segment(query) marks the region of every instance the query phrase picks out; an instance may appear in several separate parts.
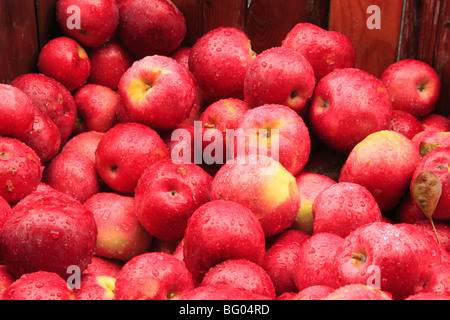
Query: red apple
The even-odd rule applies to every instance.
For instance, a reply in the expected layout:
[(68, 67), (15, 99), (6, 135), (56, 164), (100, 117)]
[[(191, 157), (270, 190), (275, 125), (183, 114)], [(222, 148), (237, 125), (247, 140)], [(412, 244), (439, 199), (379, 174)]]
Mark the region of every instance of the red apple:
[(87, 131), (105, 132), (112, 128), (117, 123), (116, 112), (121, 103), (121, 99), (119, 94), (107, 87), (94, 84), (86, 84), (76, 91), (73, 96), (77, 107), (77, 121), (74, 132), (74, 135)]
[(0, 300), (4, 300), (3, 295), (7, 288), (18, 279), (12, 275), (8, 269), (9, 268), (5, 265), (0, 265)]
[(36, 108), (38, 108), (55, 123), (59, 130), (61, 135), (61, 144), (65, 143), (73, 132), (77, 116), (77, 109), (73, 97), (66, 87), (65, 87), (58, 81), (45, 75), (36, 73), (29, 73), (16, 77), (10, 84), (27, 93)]
[(194, 82), (196, 88), (195, 93), (195, 102), (193, 107), (189, 115), (181, 124), (194, 125), (194, 121), (199, 121), (201, 115), (205, 108), (205, 103), (201, 93), (201, 91), (197, 84), (196, 80), (194, 76), (189, 69), (189, 61), (190, 53), (192, 49), (191, 47), (180, 47), (170, 56), (175, 60), (182, 66), (186, 69), (191, 76)]
[(314, 285), (306, 288), (299, 292), (286, 292), (281, 295), (277, 297), (277, 300), (321, 300), (336, 290), (336, 288), (331, 287), (323, 285)]
[(329, 286), (321, 285), (314, 285), (301, 290), (298, 294), (297, 292), (295, 300), (321, 300), (336, 290), (335, 288)]
[(43, 172), (42, 181), (53, 188), (61, 192), (69, 195), (81, 202), (83, 202), (101, 190), (101, 182), (97, 173), (94, 162), (82, 154), (77, 152), (64, 151), (60, 153), (54, 158), (50, 162)]
[(27, 136), (32, 131), (34, 118), (34, 110), (33, 103), (27, 94), (18, 88), (8, 84), (0, 84), (0, 136), (8, 136), (20, 139)]
[(432, 293), (446, 296), (450, 296), (450, 262), (440, 262), (442, 263), (437, 263), (430, 266), (431, 270), (431, 275), (430, 279), (429, 279), (421, 292), (426, 293)]
[(208, 32), (198, 39), (192, 47), (189, 59), (189, 69), (196, 79), (202, 95), (205, 101), (209, 104), (221, 99), (228, 98), (236, 98), (244, 101), (244, 83), (246, 72), (256, 55), (251, 49), (250, 41), (244, 32), (233, 27), (219, 27)]
[[(346, 160), (348, 155), (339, 154), (330, 148), (323, 145), (318, 148), (312, 150), (309, 158), (304, 168), (305, 172), (320, 174), (328, 177), (334, 181), (338, 181), (341, 169), (344, 164)], [(313, 135), (313, 133), (310, 134)]]
[(116, 278), (110, 276), (104, 275), (98, 275), (90, 273), (82, 273), (80, 280), (80, 288), (74, 288), (73, 290), (76, 300), (114, 300), (114, 294), (115, 282)]
[(392, 295), (388, 292), (383, 291), (378, 289), (374, 287), (363, 284), (349, 284), (336, 289), (331, 293), (321, 300), (392, 300)]
[(202, 112), (204, 109), (204, 103), (202, 98), (198, 90), (198, 88), (196, 88), (195, 93), (195, 99), (194, 104), (189, 114), (181, 123), (182, 124), (192, 125), (193, 126), (196, 121), (200, 121), (200, 117)]
[(117, 90), (120, 79), (127, 69), (130, 68), (134, 60), (131, 54), (121, 43), (113, 39), (99, 47), (91, 49), (88, 53), (91, 65), (90, 74), (87, 81), (89, 83), (105, 86), (113, 90)]
[(240, 289), (272, 299), (275, 299), (275, 289), (270, 277), (264, 269), (259, 265), (246, 259), (229, 259), (210, 268), (203, 278), (199, 286), (210, 286), (225, 285)]
[(87, 273), (98, 275), (104, 275), (109, 276), (115, 278), (122, 267), (124, 263), (122, 261), (115, 259), (110, 259), (94, 255), (91, 260), (82, 274)]
[(303, 171), (295, 177), (299, 194), (300, 207), (296, 217), (291, 227), (300, 230), (309, 234), (313, 233), (314, 218), (312, 208), (315, 200), (322, 191), (336, 183), (334, 180), (327, 176), (321, 174)]
[(152, 1), (138, 0), (118, 0), (120, 19), (117, 33), (119, 38), (128, 49), (140, 58), (157, 54), (164, 55), (168, 55), (176, 50), (184, 39), (186, 32), (186, 23), (183, 15), (171, 1), (167, 0), (156, 0)]
[(181, 240), (177, 241), (172, 241), (157, 239), (159, 238), (154, 238), (148, 251), (151, 252), (164, 252), (166, 253), (175, 255), (175, 252), (179, 246)]
[[(103, 44), (113, 36), (119, 23), (119, 12), (117, 4), (115, 0), (58, 0), (56, 4), (56, 16), (59, 25), (64, 34), (75, 39), (81, 44), (86, 47), (97, 47)], [(73, 20), (78, 18), (79, 21)]]
[(172, 130), (188, 117), (193, 107), (195, 100), (195, 84), (189, 73), (178, 63), (173, 59), (169, 57), (158, 55), (153, 55), (144, 58), (135, 62), (123, 75), (119, 83), (119, 91), (124, 107), (126, 111), (133, 121), (148, 125), (156, 130)]
[(409, 186), (411, 179), (413, 173), (420, 161), (420, 157), (410, 140), (401, 134), (393, 131), (383, 130), (371, 134), (355, 146), (349, 155), (341, 171), (339, 182), (350, 182), (362, 185), (371, 192), (378, 204), (382, 212), (392, 209), (398, 204)]
[(311, 151), (311, 141), (308, 129), (303, 120), (297, 113), (287, 106), (274, 104), (267, 104), (251, 109), (244, 114), (236, 131), (234, 143), (234, 157), (251, 154), (260, 154), (270, 156), (281, 163), (285, 169), (295, 176), (303, 169), (307, 162)]
[(402, 134), (407, 138), (411, 139), (418, 133), (424, 130), (424, 127), (420, 121), (414, 116), (406, 111), (400, 110), (392, 110), (391, 119), (387, 129), (390, 130), (395, 131)]
[(446, 132), (450, 131), (450, 119), (438, 114), (433, 114), (431, 113), (421, 119), (420, 121), (425, 131), (442, 131)]
[(364, 186), (354, 183), (344, 182), (340, 182), (325, 189), (316, 197), (313, 204), (312, 211), (314, 217), (313, 228), (313, 234), (317, 234), (323, 232), (334, 233), (344, 238), (352, 231), (359, 227), (372, 222), (380, 222), (382, 218), (380, 209), (373, 195)]
[(278, 234), (282, 232), (291, 226), (298, 212), (299, 206), (299, 198), (297, 186), (294, 176), (289, 172), (278, 162), (268, 156), (256, 155), (251, 155), (247, 156), (239, 156), (229, 161), (221, 167), (214, 177), (211, 189), (211, 199), (216, 200), (221, 199), (236, 202), (248, 208), (256, 215), (262, 226), (266, 237)]
[[(435, 220), (434, 224), (437, 233), (442, 247), (444, 247), (449, 253), (450, 251), (450, 227), (446, 222), (436, 221)], [(414, 224), (415, 225), (423, 229), (428, 232), (428, 234), (435, 238), (436, 238), (435, 233), (433, 227), (429, 221), (427, 220), (422, 220), (420, 221), (415, 221)]]
[(324, 285), (335, 288), (338, 287), (336, 278), (334, 272), (336, 265), (334, 258), (334, 256), (343, 242), (343, 238), (335, 234), (323, 232), (315, 234), (310, 237), (301, 245), (297, 254), (296, 261), (293, 272), (295, 285), (300, 292), (304, 289), (313, 285)]
[(196, 135), (195, 137), (195, 128), (193, 125), (185, 124), (180, 124), (178, 127), (164, 135), (163, 139), (166, 144), (168, 148), (169, 156), (173, 161), (178, 161), (195, 163), (195, 151), (201, 153), (200, 149), (200, 147), (195, 144)]
[(76, 265), (81, 273), (88, 265), (94, 253), (97, 233), (97, 228), (92, 213), (85, 208), (80, 202), (48, 186), (43, 186), (16, 204), (11, 215), (6, 221), (0, 237), (0, 246), (5, 263), (13, 275), (17, 277), (25, 273), (40, 271), (47, 271), (56, 273), (65, 279), (69, 276), (68, 267)]
[(174, 59), (175, 60), (186, 69), (189, 70), (189, 58), (192, 48), (193, 47), (186, 47), (182, 46), (184, 47), (180, 47), (173, 52), (170, 57)]
[[(0, 196), (0, 230), (2, 229), (5, 222), (8, 218), (12, 212), (11, 206), (10, 205), (4, 198)], [(1, 252), (0, 254), (0, 261), (1, 259)]]
[(450, 221), (450, 170), (449, 172), (450, 164), (450, 148), (439, 148), (426, 154), (415, 168), (411, 179), (410, 192), (414, 202), (418, 204), (414, 190), (413, 185), (418, 175), (425, 171), (430, 171), (437, 176), (442, 185), (442, 190), (436, 207), (433, 213), (433, 219), (448, 221)]
[(416, 225), (409, 223), (396, 223), (395, 226), (409, 235), (414, 239), (414, 243), (416, 246), (415, 252), (419, 253), (419, 262), (423, 271), (423, 281), (425, 284), (428, 271), (427, 269), (430, 265), (435, 264), (441, 262), (441, 246), (437, 242), (435, 236), (429, 233), (425, 230)]
[(41, 180), (42, 176), (42, 166), (39, 158), (35, 151), (18, 139), (6, 137), (0, 137), (0, 185), (2, 186), (0, 189), (0, 196), (4, 198), (11, 206), (15, 204), (20, 200), (34, 191)]
[(396, 227), (395, 225), (383, 222), (374, 222), (376, 223), (367, 224), (356, 229), (346, 237), (335, 255), (335, 272), (339, 286), (343, 286), (351, 284), (357, 284), (370, 285), (376, 287), (381, 290), (389, 292), (392, 296), (396, 300), (405, 298), (413, 293), (420, 278), (422, 270), (420, 264), (420, 258), (418, 252), (415, 251), (416, 245), (413, 238), (407, 233)]
[(440, 246), (441, 256), (441, 262), (450, 262), (450, 251), (446, 250), (444, 246), (442, 245)]
[(90, 60), (84, 48), (75, 40), (65, 36), (51, 39), (41, 50), (38, 59), (38, 66), (39, 72), (47, 76), (54, 78), (63, 84), (69, 91), (73, 91), (86, 83), (90, 73)]
[(225, 285), (207, 285), (201, 286), (191, 290), (184, 293), (179, 296), (179, 300), (193, 300), (197, 301), (212, 300), (218, 301), (237, 300), (262, 300), (266, 297), (256, 294), (252, 293), (248, 291)]
[(88, 132), (84, 132), (77, 135), (71, 138), (63, 147), (62, 152), (64, 151), (73, 152), (71, 151), (77, 152), (84, 155), (89, 158), (93, 162), (95, 162), (95, 152), (97, 148), (100, 141), (104, 134), (103, 132), (89, 131)]
[(417, 221), (424, 220), (428, 220), (420, 208), (414, 203), (409, 192), (406, 192), (399, 204), (395, 209), (395, 220), (399, 223), (413, 223)]
[(171, 255), (160, 252), (146, 253), (136, 256), (126, 263), (118, 274), (115, 282), (114, 297), (115, 300), (168, 300), (177, 299), (185, 292), (192, 290), (194, 287), (192, 276), (181, 261)]
[(200, 167), (192, 163), (180, 163), (167, 159), (154, 163), (146, 168), (139, 179), (135, 189), (136, 211), (136, 216), (148, 233), (159, 239), (173, 241), (180, 240), (183, 236), (189, 218), (195, 210), (205, 203), (209, 201), (211, 185), (213, 178)]
[(214, 200), (206, 203), (198, 208), (191, 216), (188, 221), (183, 242), (184, 256), (184, 262), (189, 271), (195, 275), (203, 275), (212, 267), (228, 259), (246, 259), (261, 265), (264, 257), (265, 249), (265, 239), (263, 230), (260, 223), (254, 213), (247, 208), (237, 203), (223, 200)]
[(182, 239), (182, 240), (178, 242), (178, 244), (172, 254), (173, 254), (173, 256), (180, 260), (184, 262), (184, 239)]
[(313, 68), (307, 59), (301, 54), (290, 48), (284, 47), (275, 47), (266, 50), (259, 54), (254, 60), (247, 71), (244, 83), (244, 95), (251, 108), (257, 107), (266, 104), (280, 104), (285, 105), (297, 112), (301, 112), (305, 107), (313, 94), (316, 82)]
[(125, 196), (110, 192), (100, 192), (90, 197), (84, 202), (84, 206), (93, 214), (97, 227), (96, 255), (106, 258), (127, 261), (136, 256), (145, 253), (149, 248), (152, 241), (152, 236), (148, 234), (139, 222), (136, 215), (135, 199), (129, 196)]
[(132, 195), (137, 184), (139, 178), (147, 166), (154, 162), (159, 161), (168, 157), (168, 152), (167, 147), (161, 137), (152, 129), (142, 124), (132, 123), (119, 123), (105, 133), (101, 139), (96, 150), (96, 157), (95, 166), (100, 177), (110, 188), (120, 193), (127, 195)]
[(130, 116), (128, 110), (125, 108), (123, 103), (121, 103), (118, 108), (116, 112), (116, 116), (119, 123), (122, 123), (133, 122), (133, 121)]
[(392, 103), (393, 108), (406, 111), (418, 118), (425, 116), (434, 110), (439, 96), (441, 86), (439, 77), (437, 73), (431, 66), (424, 62), (413, 59), (405, 59), (394, 63), (387, 67), (383, 72), (380, 78), (387, 90)]
[(27, 136), (23, 137), (22, 141), (34, 150), (39, 157), (42, 164), (46, 164), (57, 155), (60, 150), (61, 144), (61, 134), (59, 129), (56, 124), (52, 121), (48, 115), (44, 114), (40, 108), (34, 106), (34, 113), (35, 115), (32, 129)]
[(355, 49), (350, 38), (340, 32), (332, 31), (328, 31), (310, 23), (298, 23), (291, 29), (282, 41), (282, 46), (294, 49), (305, 57), (310, 63), (314, 70), (316, 79), (319, 80), (327, 74), (336, 69), (347, 68), (352, 68), (355, 64)]
[(312, 130), (322, 142), (334, 150), (340, 153), (348, 154), (353, 148), (357, 144), (370, 134), (378, 131), (387, 129), (391, 118), (392, 108), (388, 93), (381, 81), (363, 70), (352, 68), (346, 68), (334, 71), (321, 79), (316, 87), (310, 107), (309, 120)]
[(216, 129), (220, 130), (224, 135), (227, 129), (237, 129), (242, 118), (246, 114), (249, 109), (249, 104), (245, 101), (233, 98), (225, 98), (214, 102), (207, 107), (201, 114), (199, 119), (202, 123), (202, 127), (206, 129)]
[(450, 300), (450, 296), (446, 295), (437, 294), (430, 292), (420, 292), (415, 294), (414, 294), (404, 299), (405, 300)]
[(266, 251), (262, 266), (271, 278), (273, 284), (275, 288), (277, 297), (286, 292), (295, 291), (297, 290), (294, 280), (294, 271), (296, 263), (296, 258), (301, 246), (310, 236), (309, 234), (295, 229), (288, 229), (276, 237), (273, 243)]
[[(198, 139), (197, 132), (194, 132), (195, 145), (196, 151), (201, 151), (202, 158), (198, 159), (194, 156), (194, 161), (201, 164), (204, 169), (213, 174), (232, 156), (227, 147), (234, 137), (232, 134), (237, 129), (242, 118), (249, 109), (248, 104), (244, 101), (233, 98), (226, 98), (214, 102), (205, 109), (201, 114), (198, 122), (194, 122), (194, 129), (202, 131), (201, 139)], [(231, 133), (231, 136), (227, 136), (227, 133)]]
[(76, 300), (75, 294), (68, 286), (65, 280), (56, 273), (44, 271), (38, 271), (29, 273), (23, 275), (11, 284), (5, 291), (3, 296), (5, 300)]

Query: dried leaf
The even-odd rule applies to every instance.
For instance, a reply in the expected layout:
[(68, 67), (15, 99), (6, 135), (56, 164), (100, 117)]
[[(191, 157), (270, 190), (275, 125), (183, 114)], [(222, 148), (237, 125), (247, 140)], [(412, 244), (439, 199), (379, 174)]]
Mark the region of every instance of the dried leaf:
[(422, 157), (426, 155), (428, 153), (441, 147), (441, 145), (437, 142), (435, 143), (421, 142), (419, 146), (419, 150), (420, 154)]
[(432, 217), (441, 196), (442, 192), (442, 182), (433, 172), (429, 170), (423, 171), (417, 176), (412, 185), (412, 196), (414, 200), (423, 213), (428, 219), (431, 223), (433, 227), (438, 243), (440, 243), (438, 235), (434, 225)]

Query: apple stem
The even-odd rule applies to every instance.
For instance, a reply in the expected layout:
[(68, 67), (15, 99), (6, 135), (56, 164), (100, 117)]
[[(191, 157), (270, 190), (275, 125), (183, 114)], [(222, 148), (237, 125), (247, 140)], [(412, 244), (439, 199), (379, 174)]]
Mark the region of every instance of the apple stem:
[(365, 262), (366, 258), (364, 254), (360, 253), (353, 253), (355, 252), (351, 253), (351, 256), (352, 258), (357, 260), (363, 263)]
[(429, 219), (434, 231), (436, 238), (438, 244), (441, 245), (440, 239), (439, 237), (433, 221), (433, 219)]
[(204, 124), (204, 128), (215, 128), (216, 126), (214, 125), (216, 124), (206, 123)]

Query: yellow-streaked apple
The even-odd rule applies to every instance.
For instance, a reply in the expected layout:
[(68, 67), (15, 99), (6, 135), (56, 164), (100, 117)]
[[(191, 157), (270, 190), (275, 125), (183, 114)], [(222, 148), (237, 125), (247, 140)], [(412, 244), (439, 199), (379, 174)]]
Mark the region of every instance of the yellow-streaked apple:
[(267, 156), (251, 154), (237, 157), (230, 160), (221, 167), (214, 177), (211, 190), (211, 199), (216, 200), (221, 199), (236, 202), (250, 209), (258, 218), (264, 230), (266, 237), (280, 233), (291, 226), (298, 212), (299, 206), (299, 196), (295, 177), (277, 161), (272, 158)]
[(132, 66), (124, 73), (119, 83), (119, 93), (121, 97), (124, 108), (133, 121), (144, 124), (158, 131), (162, 131), (174, 129), (188, 117), (194, 105), (195, 101), (196, 90), (194, 82), (188, 71), (172, 58), (159, 55), (153, 55), (134, 62)]

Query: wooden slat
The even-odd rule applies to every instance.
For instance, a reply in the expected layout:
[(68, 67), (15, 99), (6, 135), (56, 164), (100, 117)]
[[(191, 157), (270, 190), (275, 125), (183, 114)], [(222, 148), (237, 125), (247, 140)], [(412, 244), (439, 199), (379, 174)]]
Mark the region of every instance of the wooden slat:
[(27, 72), (31, 72), (36, 70), (37, 57), (39, 49), (38, 47), (34, 0), (24, 0), (20, 1), (0, 0), (0, 83), (8, 83), (17, 76)]
[(436, 113), (449, 116), (450, 112), (450, 5), (449, 1), (442, 1), (439, 16), (437, 32), (433, 66), (437, 71), (440, 77), (442, 86), (441, 93), (436, 109)]
[(176, 7), (183, 13), (187, 26), (186, 35), (184, 40), (181, 46), (191, 47), (201, 35), (202, 31), (202, 0), (172, 0)]
[(279, 46), (286, 35), (297, 23), (304, 22), (309, 22), (320, 26), (323, 28), (328, 28), (329, 0), (310, 1), (308, 0), (252, 0), (248, 9), (247, 19), (245, 31), (252, 42), (252, 47), (254, 51), (259, 53), (264, 50), (272, 47)]
[(438, 73), (441, 79), (442, 87), (440, 98), (435, 112), (447, 116), (450, 112), (450, 94), (448, 89), (450, 85), (450, 61), (448, 36), (450, 24), (450, 5), (448, 1), (440, 1), (436, 0), (430, 1), (410, 0), (406, 0), (405, 14), (400, 53), (400, 59), (404, 59), (408, 58), (421, 60), (431, 65)]
[(202, 34), (204, 34), (211, 30), (221, 26), (225, 26), (234, 27), (241, 30), (245, 30), (246, 6), (246, 0), (202, 0)]
[[(360, 68), (376, 76), (380, 76), (383, 70), (397, 59), (403, 4), (403, 0), (392, 0), (388, 1), (378, 0), (362, 0), (358, 1), (350, 0), (331, 0), (330, 5), (330, 18), (329, 29), (341, 32), (350, 37), (354, 44), (356, 49), (356, 67)], [(377, 5), (380, 9), (381, 25), (381, 29), (369, 29), (367, 26), (367, 20), (372, 15), (367, 13), (367, 8), (372, 5)]]
[(41, 48), (50, 40), (63, 34), (62, 33), (56, 19), (56, 6), (57, 0), (35, 0), (36, 4), (36, 15), (38, 30), (39, 47)]

